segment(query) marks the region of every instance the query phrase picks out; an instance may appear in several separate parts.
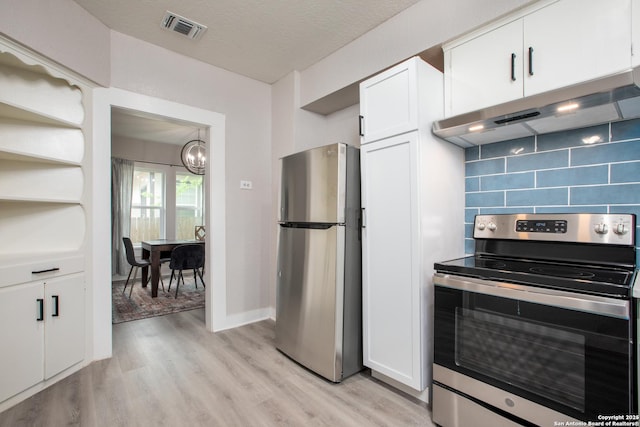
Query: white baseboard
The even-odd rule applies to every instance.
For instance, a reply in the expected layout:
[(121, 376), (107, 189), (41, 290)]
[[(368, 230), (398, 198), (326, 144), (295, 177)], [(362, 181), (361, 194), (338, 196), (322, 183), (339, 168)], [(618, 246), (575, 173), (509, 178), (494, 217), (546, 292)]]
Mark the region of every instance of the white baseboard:
[(272, 313), (273, 309), (269, 308), (264, 308), (246, 312), (229, 315), (225, 318), (225, 323), (216, 327), (214, 332), (217, 332), (238, 327), (268, 319), (273, 317)]

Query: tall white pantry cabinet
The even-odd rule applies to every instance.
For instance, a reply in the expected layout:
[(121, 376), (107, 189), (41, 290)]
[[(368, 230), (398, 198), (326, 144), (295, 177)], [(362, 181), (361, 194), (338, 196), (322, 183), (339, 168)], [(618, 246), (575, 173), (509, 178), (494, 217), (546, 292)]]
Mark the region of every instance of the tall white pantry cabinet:
[(87, 87), (28, 53), (0, 42), (0, 243), (0, 363), (0, 411), (30, 394), (78, 369), (85, 358), (85, 250), (87, 224), (84, 163), (85, 155), (85, 112), (83, 89), (88, 91)]
[(363, 226), (363, 362), (377, 377), (401, 388), (427, 395), (431, 379), (432, 350), (433, 288), (432, 278), (434, 262), (464, 256), (464, 159), (462, 149), (435, 137), (431, 132), (432, 121), (443, 118), (443, 74), (416, 56), (361, 83), (360, 88), (361, 163)]

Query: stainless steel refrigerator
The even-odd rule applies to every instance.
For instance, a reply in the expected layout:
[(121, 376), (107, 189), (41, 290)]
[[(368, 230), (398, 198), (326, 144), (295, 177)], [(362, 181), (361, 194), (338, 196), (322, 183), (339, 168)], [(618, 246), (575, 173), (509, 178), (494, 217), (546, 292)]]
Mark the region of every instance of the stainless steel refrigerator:
[(282, 158), (282, 178), (278, 243), (276, 313), (276, 347), (295, 361), (333, 382), (338, 382), (362, 369), (361, 243), (360, 238), (360, 188), (359, 149), (340, 143), (309, 150)]

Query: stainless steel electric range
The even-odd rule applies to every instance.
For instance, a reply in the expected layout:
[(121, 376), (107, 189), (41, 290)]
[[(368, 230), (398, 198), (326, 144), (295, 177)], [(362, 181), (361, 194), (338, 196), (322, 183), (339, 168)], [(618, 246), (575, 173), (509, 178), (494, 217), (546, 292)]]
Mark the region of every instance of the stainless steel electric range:
[(432, 405), (434, 422), (444, 427), (529, 425), (550, 426), (567, 425), (567, 421), (601, 421), (610, 416), (619, 416), (623, 419), (637, 420), (635, 328), (635, 310), (632, 298), (632, 288), (636, 279), (635, 216), (627, 214), (504, 214), (476, 216), (474, 225), (475, 255), (435, 264), (433, 400)]

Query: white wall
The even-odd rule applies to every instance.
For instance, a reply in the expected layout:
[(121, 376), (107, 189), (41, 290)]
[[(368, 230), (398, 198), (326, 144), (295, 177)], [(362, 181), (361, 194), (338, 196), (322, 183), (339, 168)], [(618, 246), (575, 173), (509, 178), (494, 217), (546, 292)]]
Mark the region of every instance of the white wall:
[(335, 142), (342, 142), (356, 147), (360, 147), (359, 124), (359, 103), (343, 109), (326, 116), (327, 127), (326, 132), (326, 138), (330, 143)]
[(110, 79), (109, 72), (110, 30), (84, 9), (71, 0), (1, 0), (0, 5), (0, 32), (47, 57), (52, 59), (103, 86), (108, 86)]
[[(221, 113), (226, 116), (226, 195), (227, 315), (237, 316), (235, 322), (242, 323), (267, 316), (269, 311), (269, 287), (271, 268), (272, 235), (269, 231), (271, 223), (271, 86), (177, 54), (168, 50), (116, 32), (112, 32), (111, 47), (111, 86)], [(240, 190), (240, 180), (250, 180), (253, 184), (253, 190)]]

